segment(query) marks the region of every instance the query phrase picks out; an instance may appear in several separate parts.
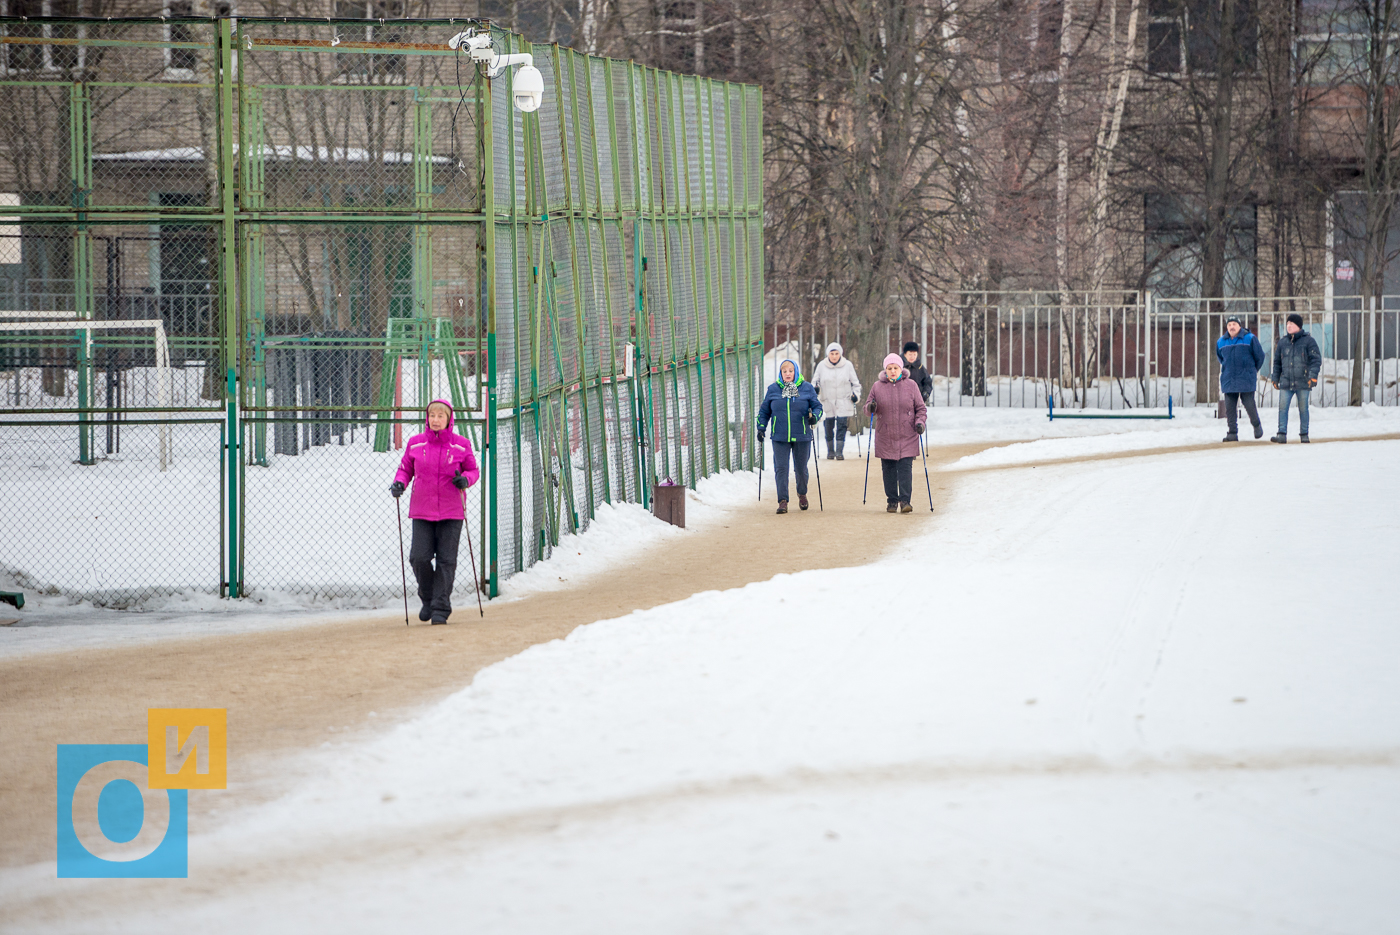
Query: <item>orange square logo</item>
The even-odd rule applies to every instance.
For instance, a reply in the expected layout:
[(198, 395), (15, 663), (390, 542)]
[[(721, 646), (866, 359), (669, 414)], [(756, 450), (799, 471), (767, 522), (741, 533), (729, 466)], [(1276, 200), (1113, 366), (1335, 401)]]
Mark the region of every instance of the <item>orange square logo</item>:
[(227, 789), (227, 750), (226, 709), (148, 709), (148, 789)]

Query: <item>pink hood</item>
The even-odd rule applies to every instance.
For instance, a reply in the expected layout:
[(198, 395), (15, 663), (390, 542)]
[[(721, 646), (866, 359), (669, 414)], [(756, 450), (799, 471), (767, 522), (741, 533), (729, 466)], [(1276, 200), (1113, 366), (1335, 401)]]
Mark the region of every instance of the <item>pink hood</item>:
[(408, 439), (395, 480), (411, 487), (410, 518), (434, 521), (449, 519), (465, 519), (462, 494), (453, 484), (453, 478), (460, 473), (473, 486), (479, 478), (479, 470), (469, 438), (454, 433), (455, 415), (449, 400), (433, 400), (447, 407), (449, 414), (447, 426), (437, 432), (425, 426), (425, 431)]

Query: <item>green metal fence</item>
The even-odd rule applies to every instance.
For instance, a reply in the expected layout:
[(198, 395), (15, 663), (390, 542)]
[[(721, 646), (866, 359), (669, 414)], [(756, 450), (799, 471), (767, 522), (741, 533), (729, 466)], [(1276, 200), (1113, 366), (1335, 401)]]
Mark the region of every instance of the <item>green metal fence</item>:
[(663, 72), (491, 33), (501, 52), (531, 51), (546, 83), (544, 106), (529, 115), (512, 107), (510, 74), (489, 79), (447, 38), (479, 24), (457, 20), (192, 19), (48, 20), (0, 18), (0, 86), (8, 103), (0, 122), (0, 580), (104, 603), (148, 606), (150, 597), (193, 590), (232, 596), (299, 592), (320, 600), (359, 603), (397, 593), (397, 530), (387, 487), (406, 436), (419, 430), (428, 400), (449, 398), (483, 465), (483, 483), (469, 492), (469, 520), (489, 593), (588, 523), (604, 502), (648, 502), (651, 483), (667, 477), (689, 485), (714, 470), (750, 468), (762, 331), (761, 102), (758, 89)]

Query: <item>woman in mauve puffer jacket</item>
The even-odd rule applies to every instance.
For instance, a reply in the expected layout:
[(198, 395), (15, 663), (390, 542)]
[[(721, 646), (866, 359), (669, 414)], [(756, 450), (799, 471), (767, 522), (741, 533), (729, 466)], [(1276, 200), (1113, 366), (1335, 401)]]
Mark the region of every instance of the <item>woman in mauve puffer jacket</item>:
[(899, 355), (889, 354), (884, 360), (884, 369), (871, 389), (865, 408), (873, 417), (874, 455), (880, 459), (887, 501), (887, 512), (912, 513), (912, 461), (920, 453), (920, 442), (927, 420), (927, 409), (918, 386), (911, 378)]

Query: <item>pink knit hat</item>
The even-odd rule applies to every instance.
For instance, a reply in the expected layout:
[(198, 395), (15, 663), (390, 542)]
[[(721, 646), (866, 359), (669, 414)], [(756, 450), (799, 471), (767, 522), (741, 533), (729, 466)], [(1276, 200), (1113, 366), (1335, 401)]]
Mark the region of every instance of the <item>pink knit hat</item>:
[(896, 353), (891, 353), (883, 359), (882, 368), (894, 364), (903, 368), (905, 362)]

